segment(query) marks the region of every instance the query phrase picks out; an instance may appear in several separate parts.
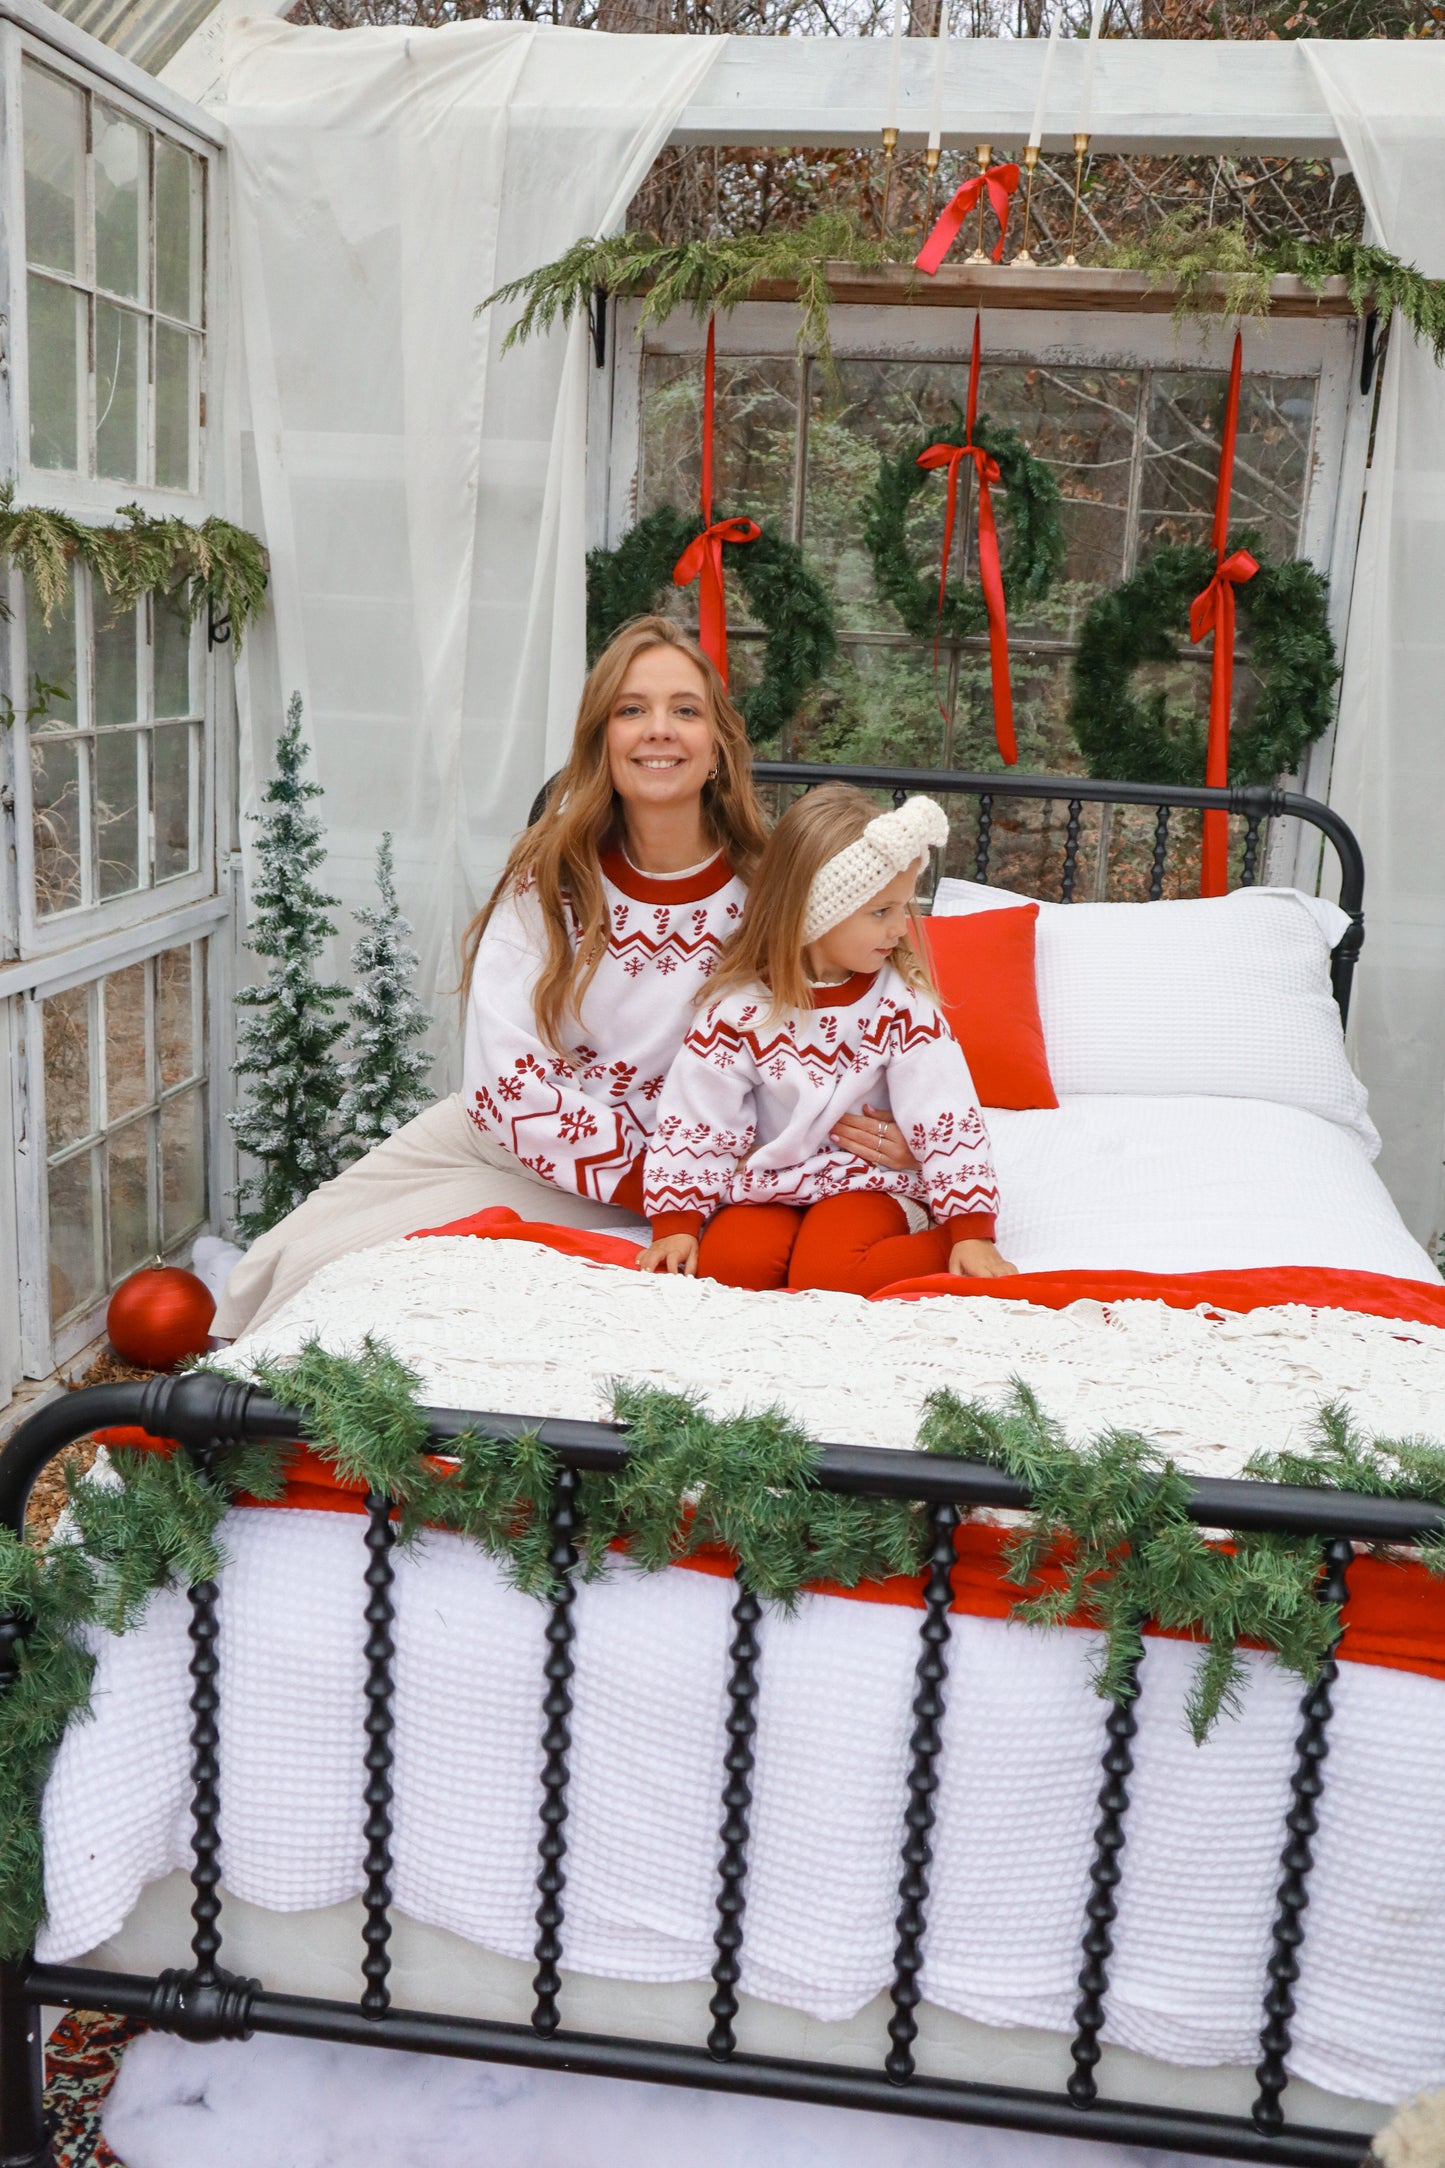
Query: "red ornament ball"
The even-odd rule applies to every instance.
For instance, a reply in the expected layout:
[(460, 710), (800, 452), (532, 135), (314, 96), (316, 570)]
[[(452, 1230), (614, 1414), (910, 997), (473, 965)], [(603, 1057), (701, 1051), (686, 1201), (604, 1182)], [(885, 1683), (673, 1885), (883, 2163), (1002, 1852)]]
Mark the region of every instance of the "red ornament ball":
[(106, 1316), (107, 1334), (116, 1353), (128, 1363), (158, 1370), (170, 1370), (185, 1359), (205, 1352), (216, 1305), (208, 1288), (193, 1272), (177, 1267), (152, 1266), (136, 1271), (119, 1285), (110, 1299)]

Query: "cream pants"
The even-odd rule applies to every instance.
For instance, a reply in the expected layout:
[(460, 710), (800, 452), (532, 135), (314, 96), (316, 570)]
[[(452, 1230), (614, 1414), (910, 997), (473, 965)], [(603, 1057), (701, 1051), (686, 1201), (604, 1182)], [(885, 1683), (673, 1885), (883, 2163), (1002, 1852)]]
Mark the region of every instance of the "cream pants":
[(585, 1228), (643, 1230), (628, 1211), (556, 1187), (528, 1171), (506, 1149), (484, 1137), (465, 1114), (459, 1093), (434, 1105), (312, 1195), (254, 1244), (229, 1277), (211, 1329), (217, 1337), (233, 1338), (266, 1319), (334, 1258), (495, 1206), (510, 1206), (524, 1218)]

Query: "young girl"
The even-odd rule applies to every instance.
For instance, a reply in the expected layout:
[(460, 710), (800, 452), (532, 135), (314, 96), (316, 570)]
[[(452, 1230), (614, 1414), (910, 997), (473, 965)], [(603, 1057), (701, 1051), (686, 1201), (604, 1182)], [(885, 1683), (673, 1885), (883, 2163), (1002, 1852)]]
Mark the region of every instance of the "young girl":
[[(726, 946), (704, 997), (708, 1004), (669, 1070), (645, 1162), (644, 1193), (654, 1240), (638, 1261), (642, 1270), (696, 1273), (747, 1288), (830, 1288), (867, 1295), (899, 1279), (938, 1272), (991, 1277), (1013, 1272), (993, 1241), (998, 1200), (987, 1135), (964, 1057), (932, 995), (917, 941), (913, 891), (929, 849), (947, 841), (947, 819), (936, 803), (922, 796), (885, 815), (853, 787), (829, 784), (796, 801), (777, 823), (758, 866), (741, 926)], [(867, 1103), (888, 1106), (912, 1149), (914, 1167), (874, 1167), (830, 1141), (835, 1124)], [(930, 1224), (911, 1234), (903, 1199), (925, 1206)]]

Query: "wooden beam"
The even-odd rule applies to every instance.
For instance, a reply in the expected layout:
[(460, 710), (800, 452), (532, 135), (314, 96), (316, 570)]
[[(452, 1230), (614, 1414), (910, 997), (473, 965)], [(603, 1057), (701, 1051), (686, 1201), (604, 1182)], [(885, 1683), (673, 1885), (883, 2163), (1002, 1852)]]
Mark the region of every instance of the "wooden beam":
[[(1095, 151), (1337, 157), (1343, 150), (1304, 53), (1295, 42), (1105, 40), (1098, 53), (1092, 145)], [(670, 137), (673, 143), (796, 147), (879, 146), (889, 40), (732, 37)], [(944, 147), (969, 149), (984, 140), (1012, 154), (1028, 135), (1045, 47), (1042, 40), (956, 40), (950, 44), (945, 70)], [(1045, 156), (1070, 153), (1082, 95), (1085, 42), (1069, 39), (1058, 48), (1044, 139)], [(900, 92), (900, 145), (905, 151), (924, 147), (932, 104), (934, 59), (931, 39), (904, 40)]]
[[(930, 279), (904, 264), (869, 269), (842, 262), (827, 265), (828, 283), (836, 304), (1078, 311), (1154, 315), (1172, 313), (1178, 301), (1174, 283), (1152, 283), (1148, 273), (1094, 268), (1026, 267), (964, 264), (944, 266)], [(1318, 293), (1295, 276), (1278, 276), (1270, 284), (1271, 317), (1349, 317), (1355, 314), (1343, 278), (1328, 279)], [(759, 303), (796, 301), (799, 292), (795, 283), (779, 280), (760, 282), (748, 298)], [(1224, 296), (1227, 281), (1213, 274), (1200, 281), (1199, 292), (1204, 298)]]

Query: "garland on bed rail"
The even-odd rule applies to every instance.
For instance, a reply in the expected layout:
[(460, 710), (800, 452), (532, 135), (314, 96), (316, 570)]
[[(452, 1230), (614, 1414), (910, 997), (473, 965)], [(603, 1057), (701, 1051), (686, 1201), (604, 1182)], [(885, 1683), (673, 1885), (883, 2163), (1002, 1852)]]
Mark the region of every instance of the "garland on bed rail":
[[(1186, 1516), (1187, 1478), (1138, 1432), (1109, 1430), (1083, 1447), (1071, 1445), (1024, 1384), (997, 1410), (944, 1391), (931, 1397), (919, 1435), (921, 1449), (981, 1460), (1029, 1483), (1036, 1504), (1009, 1546), (1016, 1616), (1039, 1625), (1081, 1618), (1103, 1631), (1095, 1683), (1105, 1697), (1124, 1695), (1145, 1618), (1205, 1640), (1187, 1711), (1197, 1740), (1239, 1696), (1241, 1638), (1262, 1642), (1303, 1679), (1313, 1679), (1338, 1627), (1334, 1609), (1318, 1601), (1319, 1544), (1308, 1539), (1241, 1533), (1227, 1550), (1211, 1544)], [(279, 1500), (296, 1448), (276, 1441), (217, 1451), (204, 1475), (190, 1454), (113, 1449), (116, 1482), (71, 1481), (69, 1522), (43, 1552), (0, 1530), (0, 1618), (20, 1622), (14, 1680), (0, 1695), (0, 1958), (24, 1953), (44, 1912), (39, 1805), (52, 1757), (70, 1719), (88, 1714), (93, 1663), (81, 1630), (130, 1628), (156, 1589), (213, 1578), (224, 1564), (218, 1528), (237, 1496)], [(583, 1474), (579, 1496), (581, 1573), (601, 1573), (613, 1541), (626, 1542), (633, 1565), (648, 1572), (722, 1545), (759, 1595), (789, 1607), (814, 1580), (846, 1585), (924, 1570), (927, 1526), (921, 1506), (824, 1492), (816, 1481), (818, 1446), (777, 1410), (717, 1420), (682, 1396), (619, 1383), (612, 1402), (632, 1450), (622, 1472)], [(456, 1468), (428, 1457), (418, 1377), (382, 1344), (368, 1339), (358, 1357), (333, 1356), (312, 1342), (291, 1362), (256, 1366), (256, 1381), (278, 1401), (303, 1411), (316, 1453), (343, 1479), (396, 1500), (403, 1542), (430, 1524), (464, 1533), (501, 1562), (517, 1587), (543, 1598), (551, 1592), (546, 1513), (557, 1464), (535, 1435), (500, 1442), (469, 1435), (451, 1442)], [(1339, 1408), (1323, 1410), (1312, 1451), (1255, 1458), (1248, 1471), (1258, 1478), (1445, 1503), (1445, 1445), (1423, 1440), (1366, 1441)], [(1423, 1549), (1430, 1568), (1445, 1575), (1445, 1536)]]

